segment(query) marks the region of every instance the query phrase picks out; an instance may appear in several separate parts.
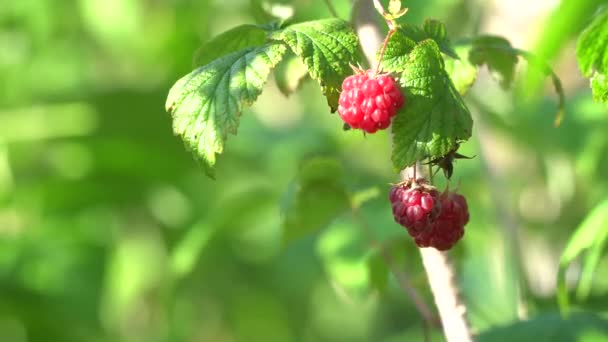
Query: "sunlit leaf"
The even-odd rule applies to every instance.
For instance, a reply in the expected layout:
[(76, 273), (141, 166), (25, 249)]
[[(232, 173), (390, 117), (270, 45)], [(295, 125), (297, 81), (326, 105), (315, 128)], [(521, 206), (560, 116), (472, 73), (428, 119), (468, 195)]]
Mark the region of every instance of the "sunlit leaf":
[(292, 25), (270, 35), (271, 39), (279, 40), (285, 42), (297, 56), (301, 58), (312, 78), (319, 82), (333, 112), (337, 109), (339, 94), (343, 80), (353, 72), (349, 64), (356, 65), (359, 54), (358, 39), (348, 22), (336, 18), (308, 22)]
[(577, 57), (579, 65), (584, 75), (591, 78), (591, 85), (594, 99), (599, 102), (608, 103), (608, 81), (606, 77), (608, 70), (608, 10), (604, 9), (601, 13), (598, 14), (590, 25), (581, 34), (577, 43)]
[(444, 63), (437, 44), (432, 40), (425, 40), (417, 46), (410, 54), (408, 60), (402, 67), (400, 78), (401, 85), (405, 91), (406, 104), (398, 114), (392, 124), (393, 138), (393, 150), (392, 159), (395, 170), (401, 170), (419, 160), (429, 157), (442, 156), (451, 150), (460, 142), (466, 140), (471, 136), (472, 126), (472, 120), (468, 109), (444, 69)]
[(187, 146), (201, 163), (209, 176), (214, 177), (214, 167), (216, 159), (216, 154), (222, 153), (228, 134), (236, 134), (239, 122), (239, 117), (244, 106), (251, 105), (259, 95), (272, 69), (281, 59), (286, 50), (284, 45), (276, 43), (269, 43), (262, 46), (249, 48), (229, 54), (195, 70), (178, 81), (169, 92), (165, 108), (173, 115), (173, 125), (174, 133), (181, 136)]

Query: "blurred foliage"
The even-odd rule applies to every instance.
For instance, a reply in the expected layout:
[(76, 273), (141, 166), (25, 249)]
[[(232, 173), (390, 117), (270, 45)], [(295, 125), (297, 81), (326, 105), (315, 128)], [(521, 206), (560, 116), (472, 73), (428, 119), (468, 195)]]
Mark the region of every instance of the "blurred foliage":
[[(394, 258), (428, 303), (432, 303), (419, 255), (403, 229), (393, 222), (385, 195), (396, 176), (391, 167), (388, 134), (364, 135), (342, 131), (339, 118), (329, 113), (318, 84), (305, 81), (297, 92), (286, 99), (274, 82), (269, 82), (256, 104), (244, 112), (238, 134), (217, 166), (219, 179), (209, 180), (172, 132), (170, 116), (163, 109), (169, 86), (195, 66), (198, 48), (214, 36), (236, 26), (292, 16), (294, 22), (331, 16), (321, 0), (268, 1), (130, 0), (2, 1), (0, 12), (0, 341), (423, 341), (424, 329), (418, 312), (377, 258), (369, 239), (394, 250)], [(565, 291), (570, 291), (572, 314), (568, 319), (557, 317), (556, 278), (561, 253), (577, 226), (587, 242), (606, 227), (585, 228), (605, 200), (608, 189), (608, 120), (605, 106), (594, 103), (586, 82), (564, 82), (569, 100), (565, 120), (557, 130), (551, 124), (556, 102), (551, 92), (530, 100), (500, 89), (483, 71), (466, 98), (475, 118), (472, 141), (462, 146), (461, 153), (478, 157), (456, 162), (454, 180), (469, 200), (471, 216), (464, 240), (452, 251), (471, 321), (481, 340), (498, 341), (507, 337), (521, 340), (605, 341), (608, 304), (608, 259), (596, 242), (564, 270)], [(356, 217), (343, 210), (335, 220), (307, 218), (319, 228), (285, 245), (281, 210), (305, 171), (303, 161), (320, 156), (333, 160), (343, 175), (339, 183), (360, 211)], [(420, 25), (428, 15), (445, 22), (453, 39), (470, 36), (485, 19), (483, 10), (490, 2), (467, 0), (410, 0), (405, 21)], [(555, 19), (550, 24), (567, 26), (568, 32), (549, 30), (538, 41), (553, 45), (551, 52), (572, 51), (576, 34), (589, 22), (598, 2), (564, 0), (551, 16), (570, 16), (574, 26)], [(347, 19), (350, 8), (348, 0), (334, 0), (339, 15)], [(562, 76), (579, 73), (575, 61), (555, 71)], [(585, 282), (584, 296), (573, 296), (581, 271)], [(313, 173), (311, 178), (336, 185), (335, 178)], [(431, 331), (432, 341), (443, 341), (440, 329)], [(584, 6), (584, 10), (563, 11), (564, 6)], [(318, 205), (314, 196), (326, 196), (315, 191), (307, 199)], [(363, 232), (362, 224), (370, 226), (370, 237)]]

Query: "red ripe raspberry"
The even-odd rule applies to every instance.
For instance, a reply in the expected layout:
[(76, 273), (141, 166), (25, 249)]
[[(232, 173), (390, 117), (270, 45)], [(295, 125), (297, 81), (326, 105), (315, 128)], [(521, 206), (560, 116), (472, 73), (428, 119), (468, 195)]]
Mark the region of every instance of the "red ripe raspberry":
[(391, 76), (387, 75), (376, 75), (370, 70), (366, 72), (360, 71), (356, 74), (348, 77), (343, 81), (338, 110), (340, 117), (353, 128), (361, 129), (368, 133), (373, 133), (380, 129), (385, 129), (391, 124), (391, 118), (395, 116), (404, 103), (404, 98)]
[(430, 228), (418, 235), (415, 239), (416, 244), (420, 247), (433, 247), (439, 250), (444, 251), (449, 249), (459, 240), (464, 236), (464, 226), (469, 220), (468, 206), (465, 197), (456, 193), (446, 191), (441, 196), (441, 210), (439, 214), (432, 223)]
[(435, 188), (429, 185), (424, 180), (420, 179), (416, 182), (410, 181), (395, 186), (391, 189), (389, 197), (392, 204), (392, 210), (396, 222), (407, 228), (409, 234), (415, 238), (422, 233), (429, 230), (433, 221), (439, 213), (440, 206), (439, 193)]

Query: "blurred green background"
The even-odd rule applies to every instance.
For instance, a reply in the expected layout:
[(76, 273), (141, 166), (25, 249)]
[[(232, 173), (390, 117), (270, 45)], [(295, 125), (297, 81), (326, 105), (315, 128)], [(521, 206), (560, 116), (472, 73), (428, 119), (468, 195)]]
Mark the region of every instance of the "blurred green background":
[[(419, 313), (379, 261), (369, 239), (392, 246), (397, 266), (432, 306), (419, 254), (403, 229), (393, 222), (386, 194), (390, 183), (398, 180), (391, 167), (389, 139), (385, 132), (365, 137), (356, 132), (342, 132), (339, 118), (329, 113), (317, 84), (308, 80), (294, 96), (283, 97), (272, 78), (257, 103), (243, 114), (238, 136), (229, 139), (226, 153), (219, 158), (216, 181), (208, 179), (172, 132), (170, 116), (163, 109), (169, 87), (192, 68), (196, 50), (204, 41), (236, 25), (264, 20), (264, 8), (294, 13), (297, 22), (331, 16), (321, 0), (300, 0), (272, 3), (242, 0), (3, 0), (0, 4), (0, 342), (55, 341), (422, 341), (425, 332)], [(474, 137), (462, 147), (462, 153), (477, 158), (458, 162), (453, 178), (469, 201), (471, 216), (464, 239), (452, 252), (473, 329), (486, 341), (608, 341), (605, 317), (608, 312), (608, 258), (601, 253), (608, 227), (608, 214), (600, 204), (608, 199), (608, 112), (605, 106), (593, 103), (587, 81), (579, 73), (574, 55), (575, 39), (602, 1), (557, 1), (407, 0), (409, 22), (420, 23), (428, 16), (443, 20), (454, 40), (481, 32), (504, 35), (517, 47), (526, 48), (548, 59), (562, 78), (568, 99), (567, 113), (561, 128), (552, 127), (557, 100), (550, 86), (520, 63), (517, 89), (505, 92), (484, 71), (466, 99), (475, 117)], [(302, 162), (318, 155), (335, 161), (343, 176), (338, 182), (350, 192), (367, 198), (356, 221), (347, 211), (336, 217), (311, 217), (310, 224), (323, 229), (284, 244), (283, 221)], [(559, 319), (555, 295), (559, 258), (572, 234), (587, 218), (586, 240), (600, 240), (565, 272), (576, 313), (567, 322)], [(342, 18), (350, 16), (349, 0), (333, 0)], [(440, 328), (431, 330), (432, 341), (443, 341)], [(578, 281), (582, 273), (587, 279), (583, 290)]]

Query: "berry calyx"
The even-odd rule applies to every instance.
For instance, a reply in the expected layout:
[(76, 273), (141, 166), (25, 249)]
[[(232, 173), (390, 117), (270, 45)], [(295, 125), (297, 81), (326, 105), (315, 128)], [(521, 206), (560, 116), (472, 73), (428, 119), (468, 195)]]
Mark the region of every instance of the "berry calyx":
[(342, 91), (340, 95), (338, 111), (341, 118), (345, 122), (352, 128), (357, 129), (361, 129), (368, 133), (374, 133), (378, 130), (386, 129), (390, 125), (392, 117), (396, 115), (398, 110), (403, 106), (405, 100), (400, 90), (395, 84), (394, 80), (389, 74), (375, 75), (371, 70), (365, 71), (356, 69), (356, 74), (345, 78), (342, 85)]

